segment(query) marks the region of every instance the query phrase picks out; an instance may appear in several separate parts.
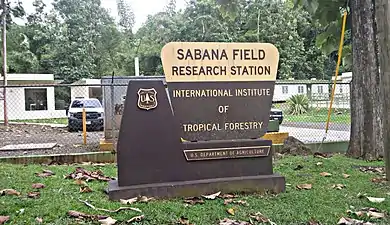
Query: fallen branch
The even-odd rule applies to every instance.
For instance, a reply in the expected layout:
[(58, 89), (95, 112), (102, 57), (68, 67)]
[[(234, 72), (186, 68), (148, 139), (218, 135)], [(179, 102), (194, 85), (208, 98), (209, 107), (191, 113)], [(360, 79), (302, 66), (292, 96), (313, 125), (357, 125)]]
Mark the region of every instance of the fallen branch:
[(89, 207), (93, 209), (106, 212), (111, 213), (115, 213), (125, 210), (131, 210), (142, 213), (142, 211), (140, 209), (132, 207), (121, 207), (115, 210), (111, 210), (100, 208), (98, 208), (94, 206), (86, 201), (81, 200), (79, 199), (80, 202), (82, 202)]

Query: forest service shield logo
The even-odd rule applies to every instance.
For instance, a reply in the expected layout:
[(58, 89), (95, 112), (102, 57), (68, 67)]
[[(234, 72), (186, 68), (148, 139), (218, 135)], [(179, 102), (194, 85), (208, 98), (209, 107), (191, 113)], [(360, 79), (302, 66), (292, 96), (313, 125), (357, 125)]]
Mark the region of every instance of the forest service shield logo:
[(138, 100), (137, 104), (140, 109), (149, 110), (153, 109), (157, 107), (157, 96), (156, 98), (157, 91), (153, 88), (146, 89), (144, 88), (140, 88), (137, 93), (138, 93)]

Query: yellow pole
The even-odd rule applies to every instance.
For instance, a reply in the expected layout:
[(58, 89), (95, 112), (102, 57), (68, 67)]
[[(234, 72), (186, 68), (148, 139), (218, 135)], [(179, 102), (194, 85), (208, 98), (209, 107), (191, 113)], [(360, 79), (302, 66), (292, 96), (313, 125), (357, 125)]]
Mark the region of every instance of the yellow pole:
[(86, 111), (84, 107), (83, 109), (82, 114), (82, 118), (83, 134), (83, 144), (86, 145)]
[(338, 54), (338, 59), (336, 67), (334, 83), (333, 84), (331, 96), (330, 105), (329, 107), (327, 120), (326, 127), (326, 134), (327, 134), (329, 126), (330, 118), (334, 96), (337, 79), (339, 70), (339, 68), (341, 61), (342, 50), (344, 41), (345, 25), (346, 24), (347, 12), (345, 11), (343, 16), (343, 20), (341, 33), (341, 37)]

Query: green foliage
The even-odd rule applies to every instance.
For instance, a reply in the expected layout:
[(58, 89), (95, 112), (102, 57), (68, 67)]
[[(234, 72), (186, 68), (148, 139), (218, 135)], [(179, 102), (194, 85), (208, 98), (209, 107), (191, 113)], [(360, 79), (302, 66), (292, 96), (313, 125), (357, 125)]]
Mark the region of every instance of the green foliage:
[[(13, 41), (9, 43), (8, 49), (10, 56), (10, 70), (21, 72), (54, 73), (56, 78), (70, 82), (83, 78), (97, 78), (114, 73), (118, 75), (134, 75), (134, 57), (140, 57), (140, 73), (146, 75), (163, 75), (160, 56), (162, 47), (167, 43), (173, 41), (218, 42), (269, 42), (275, 44), (280, 51), (279, 79), (293, 78), (298, 79), (308, 79), (312, 78), (327, 79), (333, 74), (328, 71), (333, 65), (334, 57), (329, 57), (317, 48), (325, 46), (317, 37), (325, 28), (321, 23), (313, 19), (313, 15), (301, 8), (294, 8), (292, 0), (284, 2), (276, 0), (258, 0), (254, 1), (238, 0), (233, 1), (225, 0), (205, 0), (189, 1), (186, 7), (182, 10), (176, 11), (176, 0), (171, 0), (162, 11), (150, 16), (140, 29), (135, 34), (132, 30), (134, 23), (134, 14), (127, 0), (117, 0), (119, 23), (115, 22), (101, 5), (100, 0), (54, 0), (52, 11), (48, 12), (43, 0), (34, 0), (35, 12), (27, 16), (27, 22), (24, 26), (13, 24), (9, 35)], [(22, 34), (17, 34), (16, 30)]]
[(130, 34), (132, 33), (132, 29), (134, 25), (135, 21), (135, 16), (131, 8), (131, 7), (126, 0), (117, 0), (117, 7), (119, 19), (119, 26), (121, 26), (124, 30), (126, 33)]
[[(348, 4), (347, 6), (348, 1), (344, 0), (333, 0), (329, 1), (317, 0), (293, 0), (294, 4), (296, 8), (302, 7), (312, 15), (314, 19), (320, 22), (324, 27), (323, 31), (316, 37), (316, 45), (327, 55), (331, 54), (338, 51), (341, 36), (342, 20), (342, 16), (344, 11), (349, 9)], [(349, 13), (347, 17), (345, 40), (344, 43), (345, 47), (343, 53), (342, 52), (343, 66), (348, 70), (352, 70), (352, 64), (351, 37), (350, 33), (351, 29), (351, 16)]]
[(312, 23), (311, 15), (300, 9), (293, 9), (289, 4), (278, 1), (269, 1), (263, 0), (253, 1), (237, 0), (234, 5), (237, 14), (233, 17), (228, 17), (221, 11), (221, 7), (213, 0), (191, 1), (183, 11), (175, 12), (164, 11), (149, 17), (144, 26), (140, 28), (135, 37), (142, 41), (139, 48), (142, 70), (146, 74), (162, 74), (160, 54), (162, 46), (170, 41), (233, 42), (269, 42), (274, 44), (278, 47), (280, 54), (280, 65), (278, 79), (284, 79), (292, 77), (297, 79), (324, 78), (324, 64), (326, 57), (315, 45), (315, 35), (320, 27), (320, 23)]
[(299, 115), (303, 114), (307, 112), (309, 108), (309, 102), (308, 97), (304, 94), (298, 94), (290, 97), (287, 102), (288, 103), (289, 113), (289, 114), (294, 115)]

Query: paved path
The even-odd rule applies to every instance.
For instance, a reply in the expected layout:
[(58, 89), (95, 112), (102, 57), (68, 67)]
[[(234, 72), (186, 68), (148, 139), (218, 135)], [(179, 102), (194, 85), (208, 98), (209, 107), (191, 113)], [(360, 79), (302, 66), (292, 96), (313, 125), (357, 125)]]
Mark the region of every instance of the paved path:
[[(288, 132), (290, 136), (293, 136), (298, 139), (305, 143), (318, 143), (322, 142), (322, 140), (325, 134), (325, 129), (319, 129), (291, 127), (285, 126), (281, 125), (283, 126), (280, 126), (280, 132)], [(325, 142), (340, 141), (349, 141), (350, 136), (350, 132), (348, 131), (328, 130), (327, 136), (326, 137)]]

